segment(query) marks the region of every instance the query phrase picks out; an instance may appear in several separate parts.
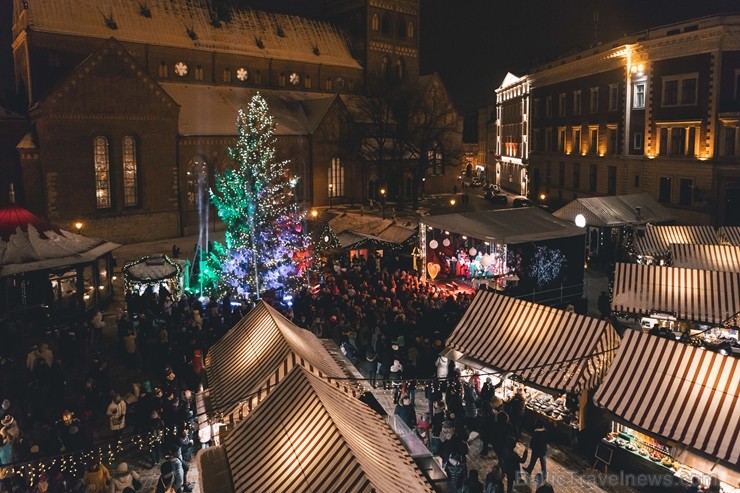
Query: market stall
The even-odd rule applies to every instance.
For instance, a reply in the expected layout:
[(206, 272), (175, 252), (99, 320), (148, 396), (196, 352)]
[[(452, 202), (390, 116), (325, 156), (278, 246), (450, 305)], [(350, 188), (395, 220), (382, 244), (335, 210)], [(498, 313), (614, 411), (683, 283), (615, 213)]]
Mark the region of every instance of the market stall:
[(722, 245), (701, 245), (679, 244), (672, 244), (670, 247), (670, 257), (672, 266), (677, 267), (693, 269), (726, 272), (740, 273), (740, 246)]
[(634, 228), (648, 223), (655, 224), (672, 222), (675, 217), (664, 207), (647, 194), (633, 194), (627, 195), (577, 198), (552, 214), (556, 217), (571, 222), (587, 230), (586, 244), (588, 255), (597, 257), (615, 255), (619, 258), (618, 252), (633, 235)]
[(740, 372), (740, 359), (708, 351), (672, 340), (630, 330), (626, 333), (616, 356), (594, 398), (595, 404), (611, 413), (614, 419), (611, 431), (603, 441), (625, 460), (633, 459), (654, 471), (672, 474), (689, 484), (693, 477), (700, 478), (706, 488), (713, 476), (720, 480), (724, 492), (731, 492), (740, 486), (740, 472), (737, 467), (740, 456), (740, 421), (738, 417), (740, 398), (738, 379)]
[(479, 371), (481, 379), (491, 375), (494, 384), (503, 383), (497, 392), (499, 397), (506, 401), (518, 387), (524, 386), (529, 411), (547, 420), (557, 427), (582, 431), (586, 426), (586, 408), (588, 392), (599, 384), (608, 367), (619, 344), (619, 336), (608, 321), (553, 308), (491, 292), (479, 291), (446, 342), (447, 349), (442, 355)]
[(740, 226), (723, 226), (718, 228), (717, 234), (721, 245), (740, 246)]
[(674, 332), (677, 339), (684, 335), (697, 337), (710, 346), (729, 345), (725, 350), (736, 350), (738, 344), (737, 315), (740, 311), (740, 272), (724, 272), (661, 266), (617, 263), (615, 271), (612, 311), (624, 317), (642, 317), (641, 325), (644, 330), (650, 330), (655, 324)]
[(546, 294), (536, 299), (564, 303), (580, 299), (583, 291), (584, 230), (535, 207), (528, 207), (423, 217), (419, 225), (419, 247), (421, 255), (421, 272), (423, 278), (455, 280), (462, 279), (477, 285), (483, 284), (495, 290), (501, 290), (511, 294), (526, 294), (535, 297), (537, 292)]
[(187, 282), (189, 269), (187, 268), (188, 260), (176, 260), (162, 254), (158, 254), (145, 257), (125, 264), (122, 270), (126, 290), (136, 291), (141, 295), (147, 288), (154, 289), (157, 293), (160, 286), (165, 286), (174, 299), (188, 287)]
[(644, 230), (638, 230), (636, 236), (635, 247), (639, 263), (665, 265), (667, 264), (670, 245), (675, 244), (716, 245), (720, 244), (716, 231), (710, 226), (656, 226), (649, 223)]
[(342, 387), (331, 384), (304, 366), (295, 366), (242, 422), (238, 423), (216, 452), (210, 449), (198, 456), (202, 493), (279, 491), (288, 492), (326, 491), (395, 493), (400, 491), (434, 493), (434, 489), (381, 416)]

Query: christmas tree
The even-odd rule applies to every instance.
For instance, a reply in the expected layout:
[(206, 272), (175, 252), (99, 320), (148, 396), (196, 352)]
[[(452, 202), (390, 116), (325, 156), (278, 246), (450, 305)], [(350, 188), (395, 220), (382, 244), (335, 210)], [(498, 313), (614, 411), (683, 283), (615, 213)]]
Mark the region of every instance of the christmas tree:
[(303, 230), (305, 211), (295, 200), (296, 177), (291, 177), (287, 167), (288, 161), (275, 161), (274, 125), (266, 101), (258, 93), (251, 100), (246, 113), (240, 108), (237, 119), (238, 136), (235, 146), (227, 149), (234, 165), (215, 175), (215, 190), (211, 190), (211, 198), (226, 228), (224, 244), (216, 242), (209, 257), (208, 267), (204, 271), (204, 289), (208, 288), (209, 294), (219, 295), (229, 291), (243, 297), (258, 296), (267, 290), (278, 288), (292, 290), (299, 284), (307, 255), (302, 255), (308, 249), (308, 237)]

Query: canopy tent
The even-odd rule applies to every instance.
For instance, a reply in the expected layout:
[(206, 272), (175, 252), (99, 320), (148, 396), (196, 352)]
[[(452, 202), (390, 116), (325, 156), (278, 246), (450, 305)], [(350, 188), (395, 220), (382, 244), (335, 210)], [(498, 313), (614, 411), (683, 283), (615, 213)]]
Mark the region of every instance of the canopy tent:
[(649, 314), (654, 311), (674, 312), (679, 319), (718, 324), (730, 319), (740, 311), (740, 273), (732, 272), (722, 272), (651, 265), (616, 263), (612, 309), (616, 311), (637, 314)]
[(716, 231), (710, 226), (661, 226), (647, 225), (643, 236), (637, 238), (636, 245), (636, 250), (639, 255), (644, 256), (662, 257), (667, 255), (671, 244), (719, 245), (719, 242)]
[(151, 255), (125, 264), (122, 271), (126, 288), (142, 286), (155, 285), (161, 283), (167, 283), (171, 293), (174, 289), (176, 295), (181, 287), (181, 277), (183, 268), (181, 264), (165, 255)]
[(724, 272), (740, 273), (740, 246), (720, 245), (705, 245), (673, 244), (670, 247), (671, 260), (674, 267)]
[(596, 405), (609, 411), (621, 419), (650, 432), (693, 448), (736, 466), (740, 458), (740, 421), (736, 418), (740, 406), (738, 378), (740, 371), (740, 360), (668, 339), (628, 330), (622, 342), (620, 349), (594, 399)]
[(228, 419), (233, 422), (248, 413), (296, 366), (304, 366), (320, 377), (342, 379), (348, 377), (327, 351), (322, 342), (311, 332), (294, 325), (265, 302), (261, 302), (252, 310), (209, 350), (205, 362), (211, 408), (223, 412), (231, 412)]
[(635, 194), (631, 195), (580, 198), (572, 201), (552, 214), (561, 219), (575, 223), (575, 219), (579, 214), (584, 216), (586, 225), (594, 227), (615, 227), (640, 225), (648, 223), (657, 223), (670, 222), (674, 220), (673, 215), (664, 207), (647, 194)]
[(486, 291), (478, 291), (471, 304), (447, 340), (448, 350), (446, 356), (477, 368), (489, 367), (503, 372), (512, 373), (533, 384), (548, 389), (576, 393), (595, 387), (604, 375), (619, 344), (619, 336), (608, 321), (602, 320)]
[(536, 207), (517, 208), (441, 215), (424, 217), (422, 221), (424, 226), (457, 233), (482, 240), (494, 241), (499, 244), (515, 244), (560, 238), (580, 236), (584, 234), (583, 229), (560, 219)]
[(724, 245), (740, 246), (740, 227), (736, 226), (725, 226), (718, 228), (717, 235), (721, 244)]
[(59, 268), (84, 263), (90, 263), (121, 245), (65, 231), (34, 215), (27, 210), (11, 202), (10, 206), (0, 209), (0, 277), (42, 270)]
[[(433, 493), (433, 489), (383, 419), (365, 404), (303, 367), (293, 367), (279, 384), (245, 420), (237, 424), (223, 443), (231, 473), (233, 492), (266, 491), (285, 493), (315, 491), (336, 491), (340, 484), (342, 492), (393, 493), (400, 491)], [(204, 484), (203, 493), (227, 491), (221, 484)]]

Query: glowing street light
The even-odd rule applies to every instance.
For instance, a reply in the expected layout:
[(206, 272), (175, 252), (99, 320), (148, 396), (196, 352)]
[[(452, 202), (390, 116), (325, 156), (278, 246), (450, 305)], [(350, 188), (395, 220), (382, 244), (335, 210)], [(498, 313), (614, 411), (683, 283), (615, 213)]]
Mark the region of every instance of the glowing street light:
[(81, 222), (76, 222), (74, 225), (76, 229), (78, 234), (80, 234), (82, 226), (83, 228), (83, 223)]
[(318, 215), (318, 213), (317, 209), (312, 209), (310, 213), (311, 217), (314, 219), (316, 219)]
[(328, 186), (329, 188), (329, 193), (330, 209), (332, 209), (333, 205), (333, 184), (330, 183)]
[(545, 193), (541, 193), (539, 197), (540, 199), (540, 200), (544, 201), (546, 199), (546, 195)]
[(450, 201), (450, 205), (454, 207), (456, 203), (456, 199), (455, 198), (451, 198)]
[(381, 187), (380, 191), (381, 197), (381, 201), (382, 219), (385, 219), (385, 205), (386, 189)]

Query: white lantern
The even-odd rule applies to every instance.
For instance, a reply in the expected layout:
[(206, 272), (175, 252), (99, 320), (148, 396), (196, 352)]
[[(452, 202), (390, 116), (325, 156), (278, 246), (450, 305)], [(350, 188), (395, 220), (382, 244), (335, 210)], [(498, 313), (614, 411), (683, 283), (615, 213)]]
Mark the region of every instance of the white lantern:
[(437, 241), (433, 239), (429, 243), (429, 247), (432, 249), (437, 249), (439, 245)]
[(471, 247), (468, 252), (471, 257), (474, 257), (477, 253), (477, 252), (476, 248), (472, 247)]
[(575, 218), (575, 225), (582, 228), (586, 226), (586, 219), (584, 215), (582, 214), (577, 214)]
[(449, 239), (447, 238), (446, 237), (443, 241), (443, 245), (446, 247), (449, 247), (451, 243)]

